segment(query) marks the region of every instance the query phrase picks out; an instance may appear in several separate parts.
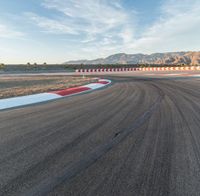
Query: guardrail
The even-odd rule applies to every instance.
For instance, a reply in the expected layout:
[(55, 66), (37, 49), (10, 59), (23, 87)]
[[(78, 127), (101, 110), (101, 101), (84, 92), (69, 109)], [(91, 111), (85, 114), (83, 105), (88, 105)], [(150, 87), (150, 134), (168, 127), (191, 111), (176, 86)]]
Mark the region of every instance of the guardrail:
[(154, 67), (138, 68), (107, 68), (91, 69), (76, 69), (76, 72), (79, 73), (89, 73), (106, 72), (125, 72), (142, 71), (181, 71), (200, 70), (200, 66), (191, 66), (189, 67)]

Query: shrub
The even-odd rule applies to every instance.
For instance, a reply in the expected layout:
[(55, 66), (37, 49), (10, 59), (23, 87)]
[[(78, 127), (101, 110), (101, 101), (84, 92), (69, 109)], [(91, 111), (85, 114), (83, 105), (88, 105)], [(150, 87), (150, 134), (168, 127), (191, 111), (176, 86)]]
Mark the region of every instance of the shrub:
[(1, 70), (5, 68), (5, 66), (2, 62), (0, 65), (0, 68)]

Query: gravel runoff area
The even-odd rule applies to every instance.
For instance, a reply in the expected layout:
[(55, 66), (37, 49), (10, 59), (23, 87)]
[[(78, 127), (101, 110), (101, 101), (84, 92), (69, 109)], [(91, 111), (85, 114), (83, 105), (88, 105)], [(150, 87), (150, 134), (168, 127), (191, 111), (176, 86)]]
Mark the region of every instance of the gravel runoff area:
[(33, 94), (51, 91), (65, 89), (71, 87), (73, 87), (87, 84), (93, 82), (94, 82), (98, 80), (95, 78), (90, 77), (70, 76), (43, 76), (39, 75), (41, 76), (6, 76), (0, 77), (0, 99), (5, 98), (20, 96)]

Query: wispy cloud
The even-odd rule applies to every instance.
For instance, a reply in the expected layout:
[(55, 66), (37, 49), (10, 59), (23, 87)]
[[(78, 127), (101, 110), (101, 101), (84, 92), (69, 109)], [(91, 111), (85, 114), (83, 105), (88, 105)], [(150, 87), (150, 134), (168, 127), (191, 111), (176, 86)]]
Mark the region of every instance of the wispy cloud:
[(53, 9), (59, 11), (64, 14), (75, 22), (84, 22), (84, 24), (90, 26), (92, 30), (95, 29), (94, 32), (98, 31), (96, 29), (100, 30), (104, 28), (104, 29), (108, 29), (113, 28), (119, 25), (123, 25), (125, 20), (127, 19), (127, 15), (122, 10), (122, 8), (114, 6), (111, 5), (108, 0), (98, 1), (100, 0), (88, 0), (84, 1), (76, 0), (45, 0), (43, 4), (46, 8)]
[[(162, 52), (170, 51), (195, 50), (199, 50), (200, 42), (199, 36), (200, 34), (200, 1), (196, 0), (177, 0), (176, 2), (173, 0), (169, 0), (164, 3), (160, 8), (160, 16), (155, 20), (153, 24), (146, 28), (142, 33), (135, 36), (135, 29), (131, 25), (125, 26), (120, 33), (118, 32), (123, 40), (124, 41), (120, 43), (118, 40), (115, 44), (111, 43), (108, 48), (103, 46), (100, 49), (102, 54), (109, 54), (117, 52), (121, 52), (136, 53), (141, 52), (145, 53)], [(138, 24), (136, 25), (140, 26), (143, 24)]]
[[(98, 1), (100, 0), (88, 0), (84, 1), (74, 0), (44, 0), (42, 4), (45, 8), (60, 13), (60, 17), (52, 19), (40, 16), (34, 13), (30, 13), (26, 14), (32, 21), (40, 27), (42, 27), (45, 31), (53, 33), (68, 34), (80, 34), (82, 38), (81, 43), (101, 42), (106, 39), (121, 39), (121, 41), (127, 41), (127, 38), (125, 36), (129, 31), (129, 38), (131, 37), (130, 33), (134, 31), (130, 28), (130, 20), (129, 16), (120, 4), (121, 0), (116, 0), (114, 4), (107, 0)], [(134, 19), (135, 18), (131, 18), (131, 26), (133, 29)]]
[(153, 51), (164, 51), (187, 50), (195, 50), (195, 49), (199, 50), (200, 42), (198, 38), (200, 34), (200, 2), (197, 0), (177, 0), (176, 2), (169, 0), (162, 5), (161, 10), (161, 14), (160, 18), (156, 20), (154, 24), (148, 28), (147, 28), (145, 32), (141, 34), (140, 38), (135, 41), (137, 42), (130, 44), (130, 48), (137, 50), (144, 51), (144, 50), (152, 52)]
[[(29, 1), (17, 15), (9, 16), (9, 12), (1, 13), (0, 28), (0, 34), (1, 42), (5, 37), (3, 48), (18, 48), (17, 45), (22, 44), (21, 40), (24, 39), (24, 52), (28, 51), (26, 47), (31, 45), (29, 52), (34, 56), (35, 51), (38, 51), (38, 43), (43, 44), (45, 49), (39, 52), (38, 56), (46, 51), (50, 48), (59, 48), (55, 53), (56, 60), (60, 62), (61, 56), (65, 61), (65, 58), (96, 58), (119, 52), (134, 53), (140, 52), (145, 53), (185, 50), (199, 50), (200, 42), (199, 36), (200, 34), (200, 0), (157, 0), (160, 2), (156, 6), (156, 14), (152, 13), (151, 21), (143, 19), (148, 17), (151, 9), (146, 6), (143, 10), (135, 7), (138, 3), (130, 0), (128, 5), (126, 0), (117, 0), (113, 1), (107, 0), (41, 0), (34, 4), (36, 9), (32, 9), (32, 5)], [(17, 38), (15, 41), (7, 39)], [(35, 49), (31, 46), (35, 43)], [(10, 43), (7, 45), (8, 40)]]
[(17, 31), (11, 28), (6, 25), (2, 24), (0, 24), (0, 38), (14, 38), (21, 37), (25, 34), (24, 33)]
[(45, 31), (49, 33), (60, 34), (77, 34), (76, 28), (75, 30), (71, 25), (66, 24), (65, 21), (58, 20), (52, 19), (48, 19), (50, 18), (40, 16), (34, 13), (28, 12), (24, 14), (27, 17), (34, 23), (45, 30)]

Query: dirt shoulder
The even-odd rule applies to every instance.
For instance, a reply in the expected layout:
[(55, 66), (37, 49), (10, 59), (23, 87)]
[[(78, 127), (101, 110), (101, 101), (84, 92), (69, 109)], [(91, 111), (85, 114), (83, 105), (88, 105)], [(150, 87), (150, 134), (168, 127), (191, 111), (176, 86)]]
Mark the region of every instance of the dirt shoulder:
[(33, 94), (45, 92), (56, 90), (66, 89), (66, 88), (78, 86), (87, 84), (93, 82), (97, 81), (97, 79), (89, 77), (81, 78), (83, 77), (75, 76), (3, 76), (5, 77), (0, 77), (0, 99), (4, 98), (20, 96)]

